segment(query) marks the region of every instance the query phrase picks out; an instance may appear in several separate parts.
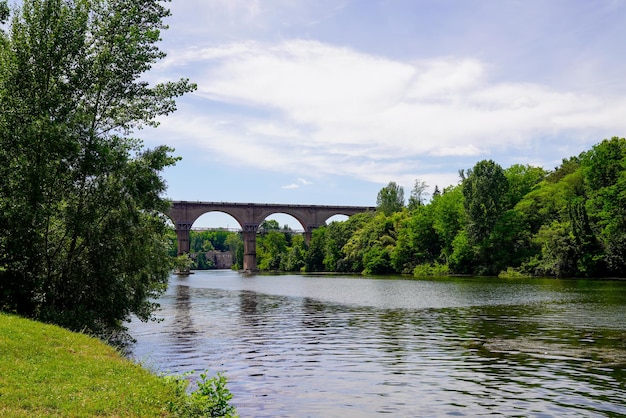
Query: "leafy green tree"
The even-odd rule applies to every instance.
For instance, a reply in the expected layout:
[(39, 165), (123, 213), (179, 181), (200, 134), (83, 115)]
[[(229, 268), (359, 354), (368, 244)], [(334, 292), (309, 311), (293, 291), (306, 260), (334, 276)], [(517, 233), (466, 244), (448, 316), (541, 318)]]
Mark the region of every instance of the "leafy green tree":
[(588, 243), (592, 246), (586, 253), (594, 252), (596, 261), (602, 252), (606, 267), (611, 274), (623, 276), (626, 272), (626, 139), (614, 137), (609, 140), (604, 140), (585, 153), (581, 154), (581, 164), (587, 197), (585, 207), (590, 229), (585, 232), (588, 237), (592, 231), (602, 249), (595, 247), (592, 239), (588, 239)]
[(540, 275), (562, 277), (574, 277), (577, 273), (576, 263), (577, 257), (577, 249), (571, 231), (571, 227), (569, 223), (556, 220), (547, 226), (543, 224), (535, 238), (541, 246), (541, 258), (532, 258), (529, 262), (530, 266), (534, 268), (533, 274)]
[(396, 242), (396, 232), (393, 218), (386, 216), (383, 212), (379, 212), (359, 229), (355, 231), (354, 235), (350, 238), (344, 247), (346, 258), (351, 264), (351, 271), (362, 271), (366, 273), (376, 274), (393, 272), (393, 268), (391, 264), (391, 254)]
[(387, 216), (391, 215), (393, 213), (401, 211), (404, 207), (404, 189), (394, 182), (390, 182), (387, 186), (381, 189), (378, 194), (376, 204), (378, 209)]
[(405, 211), (406, 216), (399, 218), (396, 224), (397, 238), (395, 246), (391, 254), (391, 262), (395, 271), (401, 273), (411, 273), (417, 265), (424, 264), (431, 264), (438, 260), (442, 249), (440, 238), (434, 228), (434, 208), (431, 204), (418, 206), (411, 212)]
[(277, 220), (265, 220), (260, 224), (258, 229), (259, 233), (263, 233), (280, 230), (280, 226)]
[(516, 204), (532, 191), (538, 188), (540, 184), (546, 176), (546, 172), (541, 168), (516, 164), (504, 170), (508, 185), (507, 191), (504, 197), (503, 212), (494, 225), (489, 235), (489, 242), (487, 264), (490, 266), (484, 269), (492, 275), (510, 267), (516, 267), (521, 265), (523, 261), (535, 254), (536, 248), (532, 243), (532, 235), (523, 213), (516, 209)]
[(601, 275), (604, 268), (599, 244), (592, 227), (585, 204), (588, 198), (585, 186), (583, 172), (579, 158), (565, 159), (563, 165), (556, 169), (556, 174), (552, 173), (532, 191), (519, 201), (514, 210), (520, 215), (520, 220), (526, 224), (526, 230), (530, 237), (530, 244), (525, 262), (520, 263), (523, 271), (536, 275), (547, 275), (563, 277), (570, 276), (592, 276)]
[(333, 222), (315, 229), (304, 257), (305, 263), (305, 270), (309, 272), (322, 271), (353, 272), (362, 270), (361, 260), (352, 260), (345, 250), (348, 242), (358, 230), (374, 216), (374, 212), (364, 212), (352, 216), (346, 220), (341, 222)]
[(440, 257), (442, 262), (447, 263), (454, 250), (453, 245), (454, 238), (465, 228), (466, 221), (463, 200), (462, 185), (447, 187), (442, 194), (434, 194), (431, 203), (433, 214), (433, 229), (437, 233), (441, 247)]
[(469, 242), (479, 244), (487, 239), (492, 229), (503, 212), (505, 207), (505, 196), (508, 191), (508, 181), (501, 166), (490, 160), (484, 160), (477, 163), (468, 173), (463, 183), (464, 204), (468, 220), (467, 229)]
[[(4, 24), (7, 20), (9, 18), (10, 12), (8, 5), (6, 1), (7, 0), (2, 0), (4, 1), (0, 1), (0, 24)], [(0, 35), (2, 31), (0, 28)]]
[(305, 256), (305, 270), (308, 272), (317, 272), (324, 271), (324, 260), (325, 256), (324, 251), (326, 243), (327, 228), (323, 227), (313, 229), (311, 240)]
[(286, 254), (287, 246), (286, 235), (276, 230), (271, 230), (257, 237), (257, 262), (259, 270), (277, 270), (280, 268), (282, 259)]
[(281, 270), (286, 271), (301, 271), (305, 266), (306, 245), (305, 244), (304, 236), (300, 234), (292, 236), (291, 245), (288, 249), (285, 256), (281, 258)]
[(172, 264), (167, 254), (165, 211), (169, 204), (162, 196), (166, 186), (159, 173), (177, 161), (166, 146), (146, 150), (140, 142), (130, 136), (135, 129), (157, 125), (157, 118), (175, 111), (175, 98), (196, 88), (186, 80), (150, 86), (141, 76), (165, 55), (155, 46), (169, 11), (156, 1), (146, 0), (75, 1), (67, 0), (24, 0), (12, 19), (7, 33), (0, 37), (0, 308), (61, 325), (102, 335), (121, 330), (123, 321), (133, 314), (143, 320), (149, 319), (156, 305), (150, 300), (164, 291)]
[(476, 258), (474, 248), (469, 241), (466, 229), (462, 229), (454, 238), (452, 242), (452, 252), (448, 259), (448, 264), (452, 272), (460, 274), (470, 274), (475, 273), (476, 266), (478, 261)]
[(508, 187), (505, 200), (507, 209), (513, 208), (522, 198), (535, 188), (546, 178), (547, 174), (543, 168), (526, 165), (516, 164), (504, 170), (504, 173), (507, 179)]
[(482, 274), (493, 274), (493, 253), (494, 243), (490, 240), (490, 236), (496, 224), (503, 214), (506, 208), (506, 195), (508, 191), (508, 181), (501, 166), (490, 160), (484, 160), (477, 163), (468, 173), (462, 183), (465, 209), (467, 220), (466, 226), (468, 243), (475, 248), (477, 264), (481, 267), (474, 272)]

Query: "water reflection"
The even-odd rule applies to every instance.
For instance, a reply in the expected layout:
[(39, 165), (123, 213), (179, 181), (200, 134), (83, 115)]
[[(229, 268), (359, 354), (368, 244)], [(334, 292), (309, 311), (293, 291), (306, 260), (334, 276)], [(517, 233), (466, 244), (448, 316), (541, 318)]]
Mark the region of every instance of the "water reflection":
[(626, 395), (626, 325), (623, 320), (626, 315), (626, 283), (587, 283), (552, 281), (495, 282), (483, 279), (427, 281), (377, 280), (288, 276), (243, 278), (235, 273), (203, 274), (182, 282), (174, 279), (163, 303), (164, 324), (132, 324), (130, 330), (137, 339), (136, 357), (149, 357), (158, 370), (176, 372), (193, 370), (226, 371), (241, 416), (376, 416), (384, 412), (400, 416), (479, 415), (494, 414), (512, 416), (593, 416), (626, 414), (623, 400)]
[(197, 331), (194, 326), (193, 318), (191, 313), (190, 288), (187, 286), (179, 284), (175, 286), (175, 291), (176, 295), (173, 307), (174, 309), (174, 316), (172, 322), (171, 321), (172, 338), (180, 342), (192, 341)]

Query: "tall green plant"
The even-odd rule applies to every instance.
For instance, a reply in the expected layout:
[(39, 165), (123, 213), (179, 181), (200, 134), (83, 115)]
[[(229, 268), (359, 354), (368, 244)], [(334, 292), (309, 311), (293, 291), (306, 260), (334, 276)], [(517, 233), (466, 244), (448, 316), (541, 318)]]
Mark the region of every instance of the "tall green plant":
[(0, 43), (0, 308), (80, 330), (103, 334), (122, 329), (122, 322), (132, 313), (144, 320), (149, 319), (155, 306), (150, 300), (164, 291), (171, 265), (167, 255), (165, 211), (169, 203), (162, 197), (166, 186), (159, 173), (176, 162), (169, 147), (144, 148), (141, 142), (131, 136), (134, 129), (158, 125), (156, 118), (175, 111), (175, 98), (196, 88), (185, 79), (151, 86), (141, 78), (164, 55), (156, 46), (169, 11), (155, 0), (25, 0), (14, 12), (9, 28)]

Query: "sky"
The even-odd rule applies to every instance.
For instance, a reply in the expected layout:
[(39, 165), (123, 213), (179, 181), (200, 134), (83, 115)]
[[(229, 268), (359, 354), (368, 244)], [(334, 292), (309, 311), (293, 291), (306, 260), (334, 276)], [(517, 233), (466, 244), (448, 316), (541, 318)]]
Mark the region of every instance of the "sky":
[[(506, 168), (514, 164), (528, 164), (552, 170), (565, 158), (580, 154), (605, 138), (626, 136), (626, 0), (176, 0), (168, 4), (172, 14), (160, 45), (167, 57), (153, 66), (147, 77), (152, 83), (188, 77), (199, 89), (179, 99), (177, 112), (162, 119), (159, 128), (138, 131), (147, 148), (166, 143), (183, 159), (162, 174), (168, 184), (167, 197), (173, 200), (332, 205), (375, 205), (378, 191), (392, 181), (403, 187), (407, 199), (416, 181), (427, 183), (429, 192), (459, 183), (459, 170), (472, 168), (479, 160), (490, 159)], [(233, 226), (205, 215), (195, 226)]]

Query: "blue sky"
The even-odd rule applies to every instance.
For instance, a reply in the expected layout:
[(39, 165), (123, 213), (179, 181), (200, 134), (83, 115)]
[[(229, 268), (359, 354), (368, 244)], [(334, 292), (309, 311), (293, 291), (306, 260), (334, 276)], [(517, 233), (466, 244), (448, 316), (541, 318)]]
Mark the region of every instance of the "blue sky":
[(379, 0), (177, 0), (169, 4), (172, 14), (161, 45), (168, 57), (153, 67), (148, 79), (158, 81), (188, 77), (199, 85), (196, 92), (178, 100), (178, 112), (163, 119), (160, 128), (139, 131), (147, 146), (169, 144), (183, 160), (164, 172), (171, 200), (347, 205), (375, 205), (377, 192), (391, 180), (403, 186), (408, 197), (416, 179), (441, 188), (458, 182), (458, 170), (470, 168), (481, 159), (492, 159), (504, 167), (518, 163), (553, 168), (564, 158), (575, 155), (610, 136), (626, 136), (626, 2), (619, 0)]

